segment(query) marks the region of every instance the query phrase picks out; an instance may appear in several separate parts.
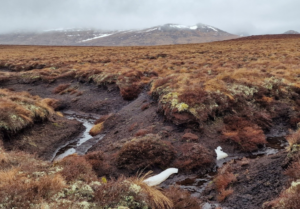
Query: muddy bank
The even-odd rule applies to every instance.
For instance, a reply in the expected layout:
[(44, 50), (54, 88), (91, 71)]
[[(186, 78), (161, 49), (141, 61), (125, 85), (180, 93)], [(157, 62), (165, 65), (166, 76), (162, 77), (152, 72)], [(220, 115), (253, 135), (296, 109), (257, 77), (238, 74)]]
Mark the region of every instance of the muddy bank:
[[(234, 161), (230, 164), (233, 170), (237, 175), (237, 181), (232, 185), (232, 189), (234, 190), (233, 194), (227, 198), (225, 202), (222, 205), (228, 208), (236, 209), (243, 208), (251, 208), (255, 209), (262, 208), (262, 204), (267, 201), (271, 200), (278, 196), (282, 190), (287, 184), (287, 176), (283, 175), (284, 170), (281, 165), (286, 157), (286, 152), (282, 151), (275, 155), (271, 155), (256, 159), (252, 159), (248, 161)], [(211, 193), (207, 192), (207, 197), (211, 197)]]
[[(26, 91), (33, 95), (37, 95), (44, 98), (52, 98), (56, 99), (60, 101), (59, 110), (65, 110), (70, 109), (74, 111), (79, 111), (87, 113), (95, 113), (100, 115), (104, 115), (112, 112), (116, 112), (129, 103), (129, 101), (125, 101), (121, 96), (119, 90), (116, 85), (101, 86), (97, 86), (93, 84), (87, 83), (82, 83), (78, 81), (71, 79), (58, 79), (52, 82), (45, 82), (38, 80), (36, 81), (24, 82), (17, 80), (12, 79), (8, 81), (0, 83), (0, 88), (7, 88), (11, 90), (18, 91)], [(63, 89), (67, 91), (55, 92), (55, 90), (61, 85), (68, 85), (68, 88)]]
[(63, 117), (55, 116), (51, 120), (40, 123), (33, 124), (34, 126), (27, 128), (16, 135), (6, 135), (4, 138), (3, 144), (6, 150), (19, 150), (34, 154), (43, 159), (48, 160), (52, 158), (53, 154), (58, 148), (62, 146), (69, 141), (74, 138), (81, 134), (84, 129), (84, 127), (81, 123), (76, 120), (69, 120)]

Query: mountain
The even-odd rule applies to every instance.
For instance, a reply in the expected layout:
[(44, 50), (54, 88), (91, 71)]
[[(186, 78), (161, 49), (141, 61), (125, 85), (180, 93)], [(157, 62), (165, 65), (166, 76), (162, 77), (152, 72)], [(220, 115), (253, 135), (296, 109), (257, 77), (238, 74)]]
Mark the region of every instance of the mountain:
[(299, 32), (292, 30), (288, 30), (290, 31), (286, 31), (285, 33), (282, 34), (300, 34)]
[(175, 24), (167, 24), (163, 25), (139, 30), (110, 31), (87, 29), (60, 29), (45, 31), (37, 33), (20, 33), (0, 34), (0, 44), (25, 45), (70, 45), (93, 46), (126, 46), (149, 45), (160, 45), (177, 44), (200, 43), (225, 40), (238, 38), (239, 36), (228, 33), (212, 26), (201, 24), (190, 26)]
[[(95, 37), (99, 37), (108, 33), (107, 31), (96, 30), (88, 29), (56, 29), (54, 30), (50, 30), (41, 32), (33, 33), (28, 33), (24, 32), (4, 34), (0, 34), (0, 44), (25, 45), (78, 45), (82, 40), (86, 40), (91, 39)], [(113, 31), (108, 32), (113, 34)]]

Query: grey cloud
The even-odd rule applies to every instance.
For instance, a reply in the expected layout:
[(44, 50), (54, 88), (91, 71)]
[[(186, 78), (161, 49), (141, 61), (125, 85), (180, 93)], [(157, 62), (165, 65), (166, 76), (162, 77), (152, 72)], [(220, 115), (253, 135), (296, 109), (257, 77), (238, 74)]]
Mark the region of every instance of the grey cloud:
[(211, 25), (232, 33), (239, 33), (243, 32), (251, 34), (280, 33), (291, 29), (300, 31), (300, 14), (298, 10), (300, 7), (300, 1), (294, 0), (266, 0), (264, 1), (254, 0), (166, 0), (0, 0), (0, 33), (23, 30), (28, 31), (45, 30), (59, 28), (96, 28), (109, 30), (126, 29), (132, 29), (150, 27), (167, 23), (175, 23), (191, 25), (198, 23), (202, 23)]

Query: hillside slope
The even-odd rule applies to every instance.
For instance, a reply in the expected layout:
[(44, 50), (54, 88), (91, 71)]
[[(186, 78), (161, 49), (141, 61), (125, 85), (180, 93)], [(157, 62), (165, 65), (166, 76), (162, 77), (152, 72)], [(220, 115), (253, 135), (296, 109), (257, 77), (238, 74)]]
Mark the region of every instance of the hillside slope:
[(94, 46), (127, 46), (150, 45), (186, 44), (189, 43), (200, 43), (224, 40), (236, 38), (239, 37), (208, 25), (198, 24), (194, 26), (188, 26), (173, 24), (167, 24), (165, 25), (139, 30), (113, 31), (107, 31), (87, 29), (59, 29), (35, 33), (13, 33), (0, 35), (0, 44), (13, 45), (71, 45)]

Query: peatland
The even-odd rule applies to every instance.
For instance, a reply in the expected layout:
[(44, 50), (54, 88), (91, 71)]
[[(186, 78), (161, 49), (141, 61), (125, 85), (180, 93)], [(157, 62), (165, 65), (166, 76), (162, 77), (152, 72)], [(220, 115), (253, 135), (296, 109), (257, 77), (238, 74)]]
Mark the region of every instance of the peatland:
[[(0, 46), (0, 208), (199, 208), (210, 203), (212, 208), (299, 208), (299, 153), (300, 135), (298, 129), (300, 122), (300, 35), (268, 35), (248, 37), (232, 40), (201, 44), (136, 47), (71, 47), (49, 46)], [(74, 154), (58, 161), (51, 161), (57, 150), (80, 135), (85, 128), (79, 121), (65, 118), (64, 113), (70, 110), (79, 114), (93, 115), (97, 119), (90, 133), (94, 139), (103, 136), (85, 155)], [(179, 168), (179, 174), (171, 177), (162, 187), (150, 187), (143, 183), (148, 171), (159, 172), (170, 167)], [(207, 183), (200, 194), (179, 184), (179, 180), (191, 175), (202, 176), (212, 172), (213, 176)], [(215, 150), (220, 145), (229, 156), (223, 166), (217, 163)], [(266, 154), (272, 141), (282, 137), (284, 147), (273, 149), (274, 153)]]

